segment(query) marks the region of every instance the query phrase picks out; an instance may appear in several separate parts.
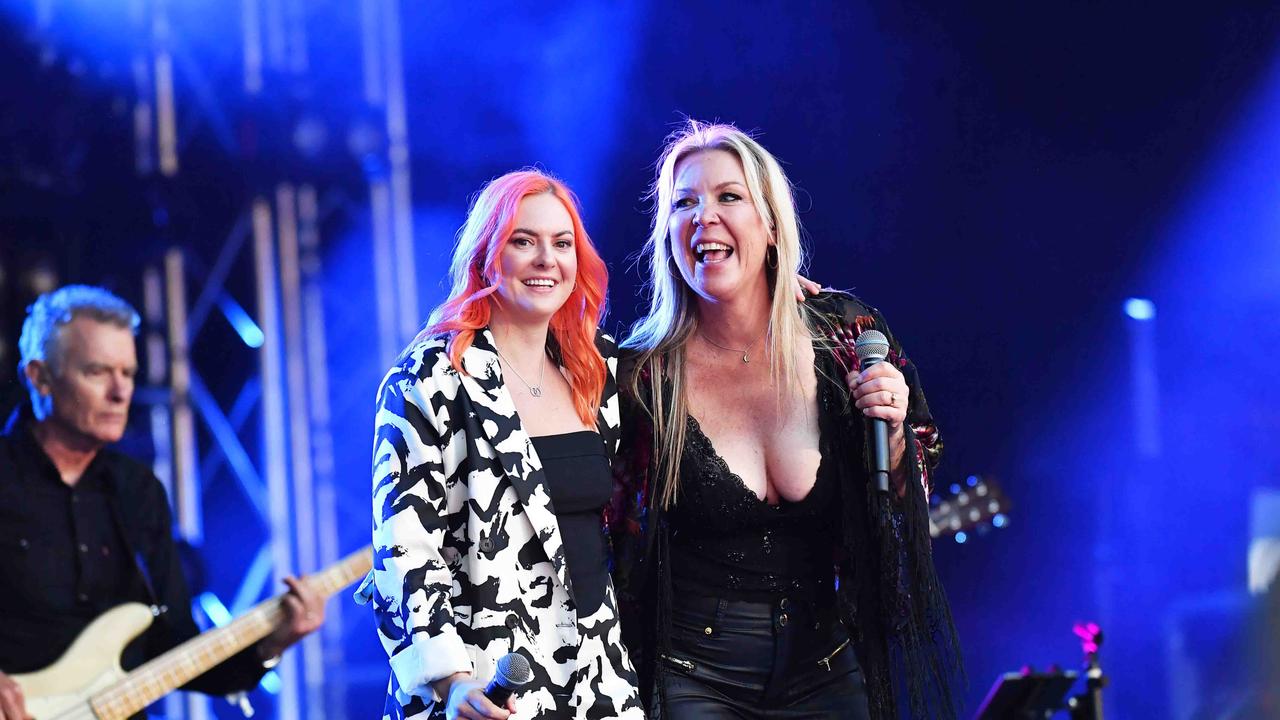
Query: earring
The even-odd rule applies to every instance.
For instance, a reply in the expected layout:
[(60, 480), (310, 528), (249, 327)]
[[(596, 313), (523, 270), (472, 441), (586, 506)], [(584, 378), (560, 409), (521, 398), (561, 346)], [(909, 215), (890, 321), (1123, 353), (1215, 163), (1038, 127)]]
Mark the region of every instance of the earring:
[(775, 270), (778, 268), (778, 253), (776, 245), (769, 245), (766, 254), (766, 263), (770, 270)]

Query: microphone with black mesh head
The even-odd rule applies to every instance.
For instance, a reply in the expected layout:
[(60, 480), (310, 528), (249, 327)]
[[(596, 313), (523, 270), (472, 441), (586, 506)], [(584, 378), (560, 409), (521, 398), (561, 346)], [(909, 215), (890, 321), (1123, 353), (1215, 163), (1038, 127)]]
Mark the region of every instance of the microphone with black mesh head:
[(511, 694), (527, 683), (532, 679), (532, 671), (528, 660), (521, 653), (509, 653), (498, 660), (496, 670), (493, 678), (484, 689), (484, 695), (492, 702), (499, 707), (504, 707)]
[[(882, 492), (889, 492), (890, 456), (888, 438), (888, 427), (885, 420), (877, 418), (867, 418), (873, 438), (872, 449), (872, 467), (876, 487)], [(855, 353), (859, 360), (860, 370), (864, 370), (886, 359), (889, 351), (889, 344), (885, 335), (877, 330), (865, 330), (857, 336), (855, 343)]]

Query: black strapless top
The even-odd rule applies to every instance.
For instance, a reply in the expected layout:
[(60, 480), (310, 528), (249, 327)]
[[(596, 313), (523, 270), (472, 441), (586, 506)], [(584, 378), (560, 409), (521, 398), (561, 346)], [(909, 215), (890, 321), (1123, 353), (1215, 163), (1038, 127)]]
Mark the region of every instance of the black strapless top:
[(609, 462), (601, 436), (595, 431), (585, 431), (530, 438), (541, 462), (561, 534), (566, 563), (579, 618), (584, 618), (594, 613), (603, 601), (608, 580), (607, 547), (602, 524), (602, 511), (611, 498), (612, 478)]
[(691, 415), (688, 420), (677, 502), (667, 515), (671, 533), (670, 563), (676, 597), (683, 591), (707, 596), (767, 602), (784, 595), (825, 596), (833, 591), (834, 548), (838, 547), (838, 484), (825, 442), (819, 442), (823, 452), (813, 489), (797, 503), (782, 500), (775, 506), (759, 498), (732, 472)]

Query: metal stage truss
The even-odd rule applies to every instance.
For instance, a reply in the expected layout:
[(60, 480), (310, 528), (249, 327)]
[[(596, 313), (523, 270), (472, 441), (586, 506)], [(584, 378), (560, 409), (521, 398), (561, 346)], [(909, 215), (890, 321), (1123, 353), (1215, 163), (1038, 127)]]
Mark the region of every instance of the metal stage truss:
[[(156, 472), (170, 491), (177, 536), (206, 553), (206, 484), (222, 472), (234, 480), (243, 523), (260, 523), (267, 534), (225, 605), (233, 614), (280, 590), (284, 575), (313, 571), (340, 559), (338, 521), (321, 264), (328, 178), (314, 177), (302, 150), (303, 118), (325, 114), (309, 112), (304, 86), (313, 65), (307, 31), (318, 10), (299, 0), (243, 0), (235, 6), (240, 32), (241, 83), (229, 90), (208, 78), (185, 43), (178, 15), (188, 9), (170, 0), (130, 0), (124, 14), (128, 39), (133, 172), (152, 197), (157, 212), (177, 221), (199, 184), (199, 172), (183, 156), (195, 128), (214, 137), (229, 156), (244, 158), (248, 191), (238, 201), (240, 209), (213, 226), (201, 216), (200, 227), (221, 227), (226, 236), (193, 243), (167, 222), (158, 230), (167, 249), (161, 261), (141, 271), (146, 325), (142, 342), (148, 385), (168, 392), (140, 393), (139, 402), (149, 406)], [(408, 144), (398, 0), (359, 0), (357, 21), (335, 31), (357, 33), (362, 105), (350, 120), (352, 146), (367, 201), (380, 360), (391, 359), (420, 322), (415, 280)], [(367, 613), (341, 597), (329, 605), (325, 626), (286, 655), (273, 676), (279, 684), (277, 707), (257, 710), (283, 720), (345, 719), (346, 711), (345, 631), (352, 613)], [(190, 351), (208, 331), (215, 312), (256, 337), (246, 339), (242, 352), (255, 354), (244, 377), (227, 377), (231, 364)], [(165, 699), (167, 717), (200, 720), (214, 715), (208, 697), (183, 694)], [(68, 2), (38, 0), (34, 19), (37, 41), (52, 45), (59, 40), (51, 29)], [(280, 139), (268, 152), (243, 148), (242, 128), (255, 128), (262, 146)]]

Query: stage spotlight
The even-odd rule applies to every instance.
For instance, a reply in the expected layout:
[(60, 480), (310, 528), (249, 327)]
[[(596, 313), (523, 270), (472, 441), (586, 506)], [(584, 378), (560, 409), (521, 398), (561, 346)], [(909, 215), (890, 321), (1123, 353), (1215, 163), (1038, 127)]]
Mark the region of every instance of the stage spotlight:
[(1154, 303), (1151, 300), (1143, 298), (1130, 298), (1125, 301), (1124, 309), (1127, 315), (1131, 318), (1136, 320), (1145, 321), (1154, 319), (1156, 312)]

